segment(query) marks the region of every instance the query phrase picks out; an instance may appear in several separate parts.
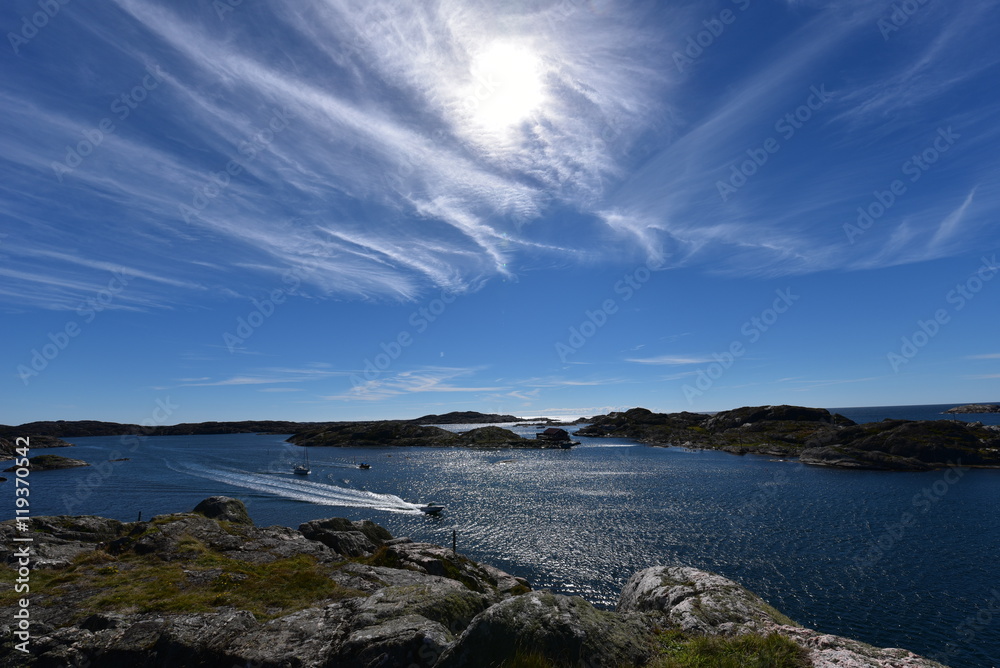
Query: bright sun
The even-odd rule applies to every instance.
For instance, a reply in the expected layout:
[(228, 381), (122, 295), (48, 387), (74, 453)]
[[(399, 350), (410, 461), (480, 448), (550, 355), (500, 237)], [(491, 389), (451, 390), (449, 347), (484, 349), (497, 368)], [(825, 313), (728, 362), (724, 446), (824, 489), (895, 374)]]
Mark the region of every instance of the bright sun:
[(473, 120), (485, 129), (500, 130), (511, 127), (528, 117), (543, 101), (542, 69), (540, 60), (526, 48), (509, 43), (495, 42), (474, 56), (471, 68), (472, 81), (465, 99), (465, 105)]

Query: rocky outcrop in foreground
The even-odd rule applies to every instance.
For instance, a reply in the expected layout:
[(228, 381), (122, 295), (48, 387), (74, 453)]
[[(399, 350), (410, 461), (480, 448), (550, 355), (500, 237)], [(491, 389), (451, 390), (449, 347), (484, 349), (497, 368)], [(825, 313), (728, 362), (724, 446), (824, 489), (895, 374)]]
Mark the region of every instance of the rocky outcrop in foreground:
[(579, 436), (632, 438), (652, 445), (719, 449), (738, 454), (762, 454), (781, 457), (799, 458), (804, 464), (880, 470), (925, 471), (956, 465), (967, 466), (1000, 467), (1000, 427), (950, 420), (914, 421), (896, 420), (859, 424), (824, 409), (793, 406), (761, 406), (740, 408), (711, 415), (690, 413), (660, 414), (641, 408), (594, 417), (591, 424), (574, 433)]
[[(0, 590), (1, 624), (0, 666), (255, 666), (261, 668), (350, 666), (468, 668), (514, 664), (538, 666), (682, 666), (691, 652), (706, 652), (705, 638), (729, 653), (734, 648), (771, 666), (931, 667), (940, 665), (899, 649), (883, 649), (801, 628), (733, 581), (694, 568), (656, 567), (635, 574), (626, 585), (616, 612), (597, 610), (584, 599), (530, 590), (525, 581), (437, 546), (394, 537), (375, 523), (334, 518), (305, 522), (298, 531), (283, 527), (255, 528), (240, 501), (216, 496), (199, 503), (194, 512), (159, 516), (148, 522), (125, 523), (98, 517), (32, 517), (31, 636), (28, 655), (19, 651), (13, 614), (23, 593)], [(4, 552), (3, 580), (14, 582), (13, 522), (0, 523)]]

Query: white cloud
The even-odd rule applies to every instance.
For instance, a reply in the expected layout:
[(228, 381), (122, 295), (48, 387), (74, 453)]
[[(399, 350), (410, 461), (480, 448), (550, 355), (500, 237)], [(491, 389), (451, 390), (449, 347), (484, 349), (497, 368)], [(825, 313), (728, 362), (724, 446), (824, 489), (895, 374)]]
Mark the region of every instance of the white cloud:
[(510, 390), (510, 386), (490, 386), (456, 385), (450, 382), (456, 379), (471, 375), (482, 368), (476, 367), (463, 368), (443, 367), (424, 367), (417, 369), (398, 373), (356, 384), (346, 393), (324, 396), (325, 399), (339, 401), (378, 401), (402, 395), (421, 393), (463, 393), (496, 392)]
[(685, 356), (664, 355), (660, 356), (647, 358), (631, 358), (624, 360), (628, 362), (649, 365), (679, 365), (702, 364), (714, 361), (713, 357), (707, 356)]

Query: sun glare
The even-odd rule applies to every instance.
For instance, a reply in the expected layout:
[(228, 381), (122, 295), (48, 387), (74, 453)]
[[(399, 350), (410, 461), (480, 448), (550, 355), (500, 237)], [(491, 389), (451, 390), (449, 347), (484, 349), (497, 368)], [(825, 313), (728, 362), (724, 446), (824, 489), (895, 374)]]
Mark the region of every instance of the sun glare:
[(497, 42), (474, 56), (471, 68), (472, 80), (465, 104), (473, 119), (478, 125), (491, 130), (500, 130), (513, 126), (528, 117), (544, 101), (540, 59), (524, 47), (508, 43)]

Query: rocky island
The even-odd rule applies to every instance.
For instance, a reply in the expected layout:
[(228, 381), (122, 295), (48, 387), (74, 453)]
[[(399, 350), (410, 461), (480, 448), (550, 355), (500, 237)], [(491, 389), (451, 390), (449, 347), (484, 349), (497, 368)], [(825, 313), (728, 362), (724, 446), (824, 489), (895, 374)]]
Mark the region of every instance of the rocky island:
[(949, 420), (888, 420), (860, 425), (838, 414), (832, 414), (825, 409), (783, 405), (745, 407), (710, 415), (685, 412), (670, 414), (655, 413), (641, 407), (594, 417), (589, 425), (575, 432), (577, 436), (630, 438), (651, 445), (717, 449), (739, 454), (761, 454), (799, 459), (803, 464), (881, 470), (920, 471), (944, 468), (957, 463), (963, 466), (1000, 467), (1000, 427)]
[[(30, 440), (30, 447), (32, 450), (36, 449), (73, 446), (72, 444), (53, 436), (37, 436), (31, 435)], [(16, 456), (17, 442), (17, 436), (12, 436), (8, 438), (0, 436), (0, 460), (8, 459), (12, 459)], [(30, 432), (22, 432), (22, 433), (30, 435)]]
[(968, 404), (947, 409), (943, 414), (973, 414), (1000, 413), (1000, 405), (996, 404)]
[[(587, 418), (575, 436), (628, 438), (651, 445), (725, 450), (737, 454), (760, 454), (794, 459), (811, 465), (879, 470), (922, 471), (944, 468), (953, 464), (975, 467), (1000, 467), (1000, 427), (950, 420), (887, 420), (859, 425), (845, 417), (820, 408), (782, 405), (743, 407), (710, 415), (690, 412), (657, 413), (641, 408)], [(408, 446), (485, 448), (556, 448), (558, 443), (520, 437), (512, 431), (495, 426), (484, 426), (459, 434), (430, 424), (483, 424), (495, 420), (511, 422), (521, 419), (514, 416), (465, 412), (454, 412), (406, 420), (305, 423), (272, 421), (212, 422), (153, 427), (91, 421), (30, 423), (16, 427), (0, 426), (0, 447), (15, 434), (31, 435), (33, 448), (36, 443), (67, 444), (59, 438), (86, 435), (179, 435), (229, 433), (290, 433), (289, 442), (302, 446), (349, 447)]]
[(525, 419), (513, 415), (491, 414), (485, 414), (474, 411), (454, 411), (442, 415), (432, 414), (408, 421), (415, 424), (426, 425), (449, 424), (479, 424), (512, 423), (525, 421)]
[[(73, 459), (51, 454), (46, 454), (29, 458), (27, 468), (32, 471), (39, 471), (83, 467), (91, 466), (90, 464), (82, 460)], [(14, 471), (19, 467), (13, 466), (3, 470), (7, 472)]]
[[(229, 421), (214, 421), (153, 426), (92, 420), (79, 420), (75, 421), (58, 420), (54, 421), (37, 421), (14, 426), (0, 425), (0, 447), (20, 436), (31, 436), (32, 447), (57, 447), (71, 445), (60, 438), (129, 435), (157, 436), (256, 433), (288, 434), (344, 423), (340, 422), (302, 422), (271, 420)], [(473, 411), (447, 413), (442, 415), (427, 415), (410, 420), (392, 421), (420, 425), (445, 424), (486, 424), (525, 421), (513, 415), (485, 414)], [(44, 445), (50, 441), (53, 445)]]
[(452, 432), (439, 427), (419, 425), (409, 421), (377, 421), (340, 423), (295, 433), (287, 441), (300, 446), (341, 447), (417, 446), (430, 447), (502, 448), (552, 448), (560, 445), (540, 440), (526, 439), (507, 429), (495, 426), (484, 426), (461, 433)]
[[(6, 586), (0, 594), (4, 628), (0, 654), (1, 666), (255, 666), (262, 668), (348, 666), (412, 666), (418, 668), (475, 668), (500, 665), (560, 668), (565, 666), (666, 668), (713, 665), (723, 656), (774, 668), (854, 666), (933, 668), (942, 665), (901, 649), (883, 649), (801, 627), (732, 580), (688, 566), (655, 566), (632, 575), (624, 588), (615, 611), (598, 610), (582, 598), (532, 590), (524, 580), (436, 545), (395, 538), (375, 523), (334, 518), (306, 522), (297, 529), (254, 526), (240, 500), (212, 496), (190, 512), (158, 516), (149, 521), (128, 523), (92, 516), (32, 517), (30, 528), (33, 554), (30, 595)], [(12, 540), (19, 533), (12, 520), (0, 523), (3, 555), (0, 578), (13, 585), (18, 565)], [(24, 596), (30, 596), (31, 617), (27, 632), (12, 622)]]
[[(152, 426), (91, 420), (82, 420), (72, 421), (58, 420), (56, 421), (39, 421), (22, 424), (15, 427), (0, 424), (0, 439), (12, 440), (19, 436), (30, 436), (32, 447), (42, 447), (43, 437), (65, 438), (78, 437), (130, 435), (156, 436), (173, 435), (198, 435), (244, 433), (290, 433), (324, 423), (315, 423), (263, 420), (256, 421), (183, 423), (172, 425), (160, 425)], [(61, 445), (71, 445), (63, 441)]]

